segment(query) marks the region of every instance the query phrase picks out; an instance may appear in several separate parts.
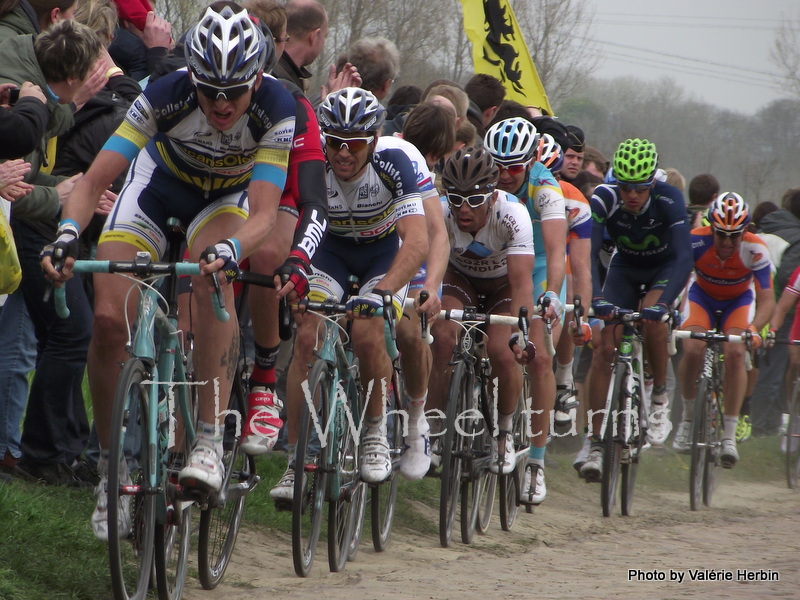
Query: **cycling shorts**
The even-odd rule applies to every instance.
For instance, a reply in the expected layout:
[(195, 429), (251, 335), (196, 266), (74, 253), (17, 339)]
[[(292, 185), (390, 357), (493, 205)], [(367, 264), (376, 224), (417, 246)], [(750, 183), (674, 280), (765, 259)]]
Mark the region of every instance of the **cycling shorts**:
[(631, 310), (638, 310), (641, 295), (640, 289), (643, 284), (645, 291), (665, 288), (669, 277), (673, 270), (672, 261), (660, 266), (646, 267), (635, 267), (619, 259), (619, 253), (611, 259), (602, 290), (604, 298), (615, 306)]
[(442, 286), (442, 295), (451, 297), (457, 300), (464, 306), (473, 306), (480, 312), (495, 314), (510, 314), (511, 302), (511, 288), (507, 276), (489, 279), (483, 278), (469, 278), (451, 266), (447, 267)]
[(694, 283), (689, 288), (689, 315), (683, 323), (680, 329), (687, 329), (692, 326), (698, 327), (705, 330), (714, 329), (714, 313), (719, 310), (723, 312), (719, 322), (723, 332), (729, 331), (734, 328), (744, 330), (750, 325), (750, 309), (753, 305), (753, 289), (747, 289), (740, 297), (727, 300), (716, 300), (703, 291), (698, 284)]
[[(313, 275), (309, 276), (309, 300), (319, 302), (332, 298), (342, 302), (347, 298), (349, 289), (348, 278), (353, 274), (359, 281), (359, 295), (363, 295), (373, 290), (389, 270), (400, 246), (399, 237), (395, 231), (386, 236), (368, 244), (359, 244), (341, 237), (329, 235), (315, 253), (312, 263)], [(408, 290), (407, 284), (393, 295), (398, 318), (402, 315), (402, 309)]]
[(154, 259), (163, 259), (167, 244), (167, 219), (176, 218), (187, 225), (187, 241), (190, 248), (198, 232), (215, 216), (223, 213), (236, 214), (243, 220), (247, 219), (249, 210), (246, 191), (223, 195), (218, 194), (205, 198), (203, 193), (195, 187), (179, 180), (175, 176), (160, 169), (147, 152), (141, 152), (133, 162), (125, 184), (111, 212), (106, 220), (99, 242), (119, 241), (134, 245), (140, 251), (148, 251)]

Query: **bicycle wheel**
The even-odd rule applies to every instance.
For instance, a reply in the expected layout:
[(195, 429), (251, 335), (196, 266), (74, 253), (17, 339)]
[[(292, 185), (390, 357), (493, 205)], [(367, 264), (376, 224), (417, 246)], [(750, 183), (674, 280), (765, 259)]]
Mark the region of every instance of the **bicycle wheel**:
[[(295, 468), (294, 499), (292, 506), (292, 541), (293, 561), (296, 574), (304, 578), (308, 575), (312, 566), (321, 529), (327, 484), (327, 474), (324, 466), (325, 458), (322, 454), (325, 449), (319, 449), (320, 442), (315, 436), (315, 429), (311, 415), (309, 404), (305, 403), (301, 419), (294, 461)], [(327, 361), (318, 360), (312, 369), (308, 380), (310, 385), (312, 405), (317, 412), (320, 427), (326, 427), (331, 390), (331, 376)]]
[(633, 500), (633, 492), (635, 484), (641, 447), (646, 434), (641, 425), (640, 413), (644, 407), (640, 407), (641, 400), (637, 393), (632, 400), (631, 406), (632, 414), (620, 417), (627, 420), (630, 434), (624, 444), (622, 451), (620, 473), (621, 471), (620, 484), (621, 512), (622, 516), (630, 516)]
[[(499, 476), (500, 486), (500, 516), (501, 528), (505, 531), (510, 531), (516, 518), (520, 503), (521, 489), (524, 479), (527, 466), (527, 451), (530, 447), (528, 435), (529, 421), (525, 415), (530, 413), (523, 412), (523, 406), (527, 411), (530, 397), (529, 382), (527, 371), (524, 375), (522, 394), (514, 418), (514, 430), (515, 451), (517, 455), (515, 471), (511, 474)], [(530, 513), (534, 509), (533, 505), (527, 505), (530, 509)], [(520, 452), (524, 450), (526, 452), (520, 456)]]
[(698, 383), (694, 409), (694, 417), (692, 423), (692, 435), (690, 481), (690, 507), (693, 512), (699, 510), (703, 497), (704, 480), (707, 461), (707, 454), (709, 454), (708, 415), (708, 406), (711, 400), (709, 396), (711, 392), (708, 379), (702, 378)]
[[(327, 537), (329, 569), (333, 572), (339, 572), (344, 569), (350, 555), (354, 557), (357, 550), (352, 547), (353, 537), (360, 508), (357, 502), (360, 489), (364, 484), (360, 481), (359, 440), (354, 434), (347, 419), (345, 407), (338, 397), (334, 402), (334, 414), (330, 426), (333, 432), (331, 454), (333, 468), (329, 475), (328, 526)], [(348, 385), (346, 400), (354, 420), (361, 414), (362, 401), (359, 385)], [(358, 430), (358, 422), (353, 422), (354, 427)]]
[(368, 490), (367, 486), (362, 483), (357, 488), (352, 501), (354, 505), (354, 527), (350, 542), (348, 549), (347, 560), (354, 561), (359, 551), (361, 539), (363, 535), (366, 506), (366, 499)]
[(476, 385), (471, 398), (472, 402), (467, 409), (472, 412), (461, 413), (461, 431), (456, 434), (466, 436), (464, 446), (465, 454), (462, 460), (462, 471), (463, 475), (460, 492), (461, 511), (460, 520), (462, 543), (471, 544), (475, 533), (488, 472), (488, 462), (491, 451), (491, 442), (490, 431), (482, 417), (484, 413), (478, 408), (482, 405), (481, 394), (489, 392)]
[(241, 419), (246, 418), (247, 412), (245, 397), (246, 375), (241, 369), (237, 369), (228, 403), (228, 412), (226, 418), (222, 460), (224, 467), (223, 486), (226, 492), (224, 498), (211, 498), (207, 506), (201, 511), (199, 529), (198, 552), (198, 565), (199, 579), (203, 588), (207, 590), (214, 589), (223, 577), (232, 555), (240, 527), (245, 505), (246, 496), (255, 484), (256, 479), (254, 458), (248, 456), (240, 450), (238, 436), (241, 431)]
[(721, 461), (719, 455), (721, 448), (721, 440), (724, 426), (723, 421), (723, 412), (720, 397), (712, 390), (706, 405), (706, 456), (703, 481), (703, 503), (710, 508), (713, 495), (717, 485), (722, 468)]
[(190, 547), (192, 524), (192, 502), (182, 502), (174, 498), (178, 474), (184, 463), (184, 457), (188, 455), (188, 445), (183, 435), (183, 442), (170, 453), (166, 467), (166, 507), (167, 523), (157, 523), (155, 535), (155, 565), (157, 589), (161, 600), (180, 600), (188, 571), (188, 559)]
[(786, 467), (787, 483), (789, 488), (793, 489), (798, 487), (798, 476), (800, 473), (800, 378), (795, 384), (792, 397), (789, 406), (789, 419), (784, 441), (786, 445)]
[(386, 414), (387, 418), (387, 440), (391, 454), (392, 464), (391, 474), (385, 481), (370, 486), (370, 502), (371, 532), (374, 549), (378, 552), (385, 550), (388, 545), (394, 518), (397, 493), (399, 481), (397, 474), (399, 467), (399, 461), (403, 446), (402, 425), (401, 413), (392, 411), (401, 411), (404, 386), (402, 374), (394, 370), (390, 389), (387, 398)]
[(621, 445), (619, 437), (622, 433), (619, 423), (619, 408), (623, 405), (622, 400), (625, 396), (627, 387), (627, 367), (623, 364), (618, 364), (615, 369), (612, 380), (612, 394), (608, 409), (607, 426), (603, 440), (604, 449), (602, 478), (601, 483), (601, 503), (604, 517), (610, 517), (615, 502), (621, 461)]
[(465, 362), (461, 361), (455, 365), (450, 381), (445, 414), (446, 418), (445, 424), (446, 428), (442, 447), (441, 462), (441, 475), (439, 517), (439, 532), (440, 542), (443, 547), (448, 547), (452, 538), (453, 527), (458, 506), (462, 469), (462, 457), (464, 453), (465, 437), (457, 434), (455, 427), (456, 416), (468, 405), (473, 392), (473, 375), (467, 368)]
[[(151, 378), (147, 367), (141, 359), (131, 358), (125, 363), (117, 386), (112, 414), (107, 488), (108, 492), (108, 546), (112, 586), (115, 600), (139, 600), (146, 597), (151, 580), (154, 557), (155, 519), (156, 495), (148, 490), (150, 478), (149, 465), (157, 464), (157, 458), (152, 455), (156, 442), (151, 445), (146, 424), (148, 411), (150, 385), (145, 382)], [(117, 526), (122, 512), (123, 520), (130, 519), (131, 532), (120, 532)]]

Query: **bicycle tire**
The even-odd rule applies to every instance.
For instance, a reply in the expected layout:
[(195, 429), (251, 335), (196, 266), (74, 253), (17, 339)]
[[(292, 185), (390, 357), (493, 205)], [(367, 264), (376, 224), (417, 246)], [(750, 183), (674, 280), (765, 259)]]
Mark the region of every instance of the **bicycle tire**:
[[(224, 477), (223, 484), (228, 492), (224, 505), (212, 502), (201, 511), (198, 538), (198, 575), (202, 587), (207, 590), (214, 589), (222, 579), (229, 564), (235, 545), (244, 511), (247, 491), (242, 489), (255, 474), (255, 460), (244, 453), (239, 446), (239, 437), (243, 423), (237, 423), (237, 437), (232, 447), (223, 453)], [(236, 372), (228, 404), (229, 415), (239, 415), (241, 419), (247, 417), (246, 395), (246, 374), (239, 367)]]
[[(322, 525), (328, 479), (325, 466), (324, 448), (314, 449), (314, 427), (308, 402), (304, 402), (294, 461), (295, 466), (294, 493), (292, 505), (292, 558), (295, 573), (301, 577), (307, 577), (313, 564)], [(331, 392), (330, 381), (330, 369), (326, 361), (318, 360), (314, 365), (308, 378), (311, 402), (318, 414), (318, 422), (322, 428), (328, 424), (328, 410)]]
[(786, 468), (787, 484), (790, 489), (794, 489), (798, 487), (798, 477), (800, 474), (800, 378), (795, 383), (791, 400), (789, 406), (789, 418), (785, 435), (786, 453)]
[(698, 383), (694, 409), (694, 417), (692, 423), (692, 438), (690, 466), (690, 510), (695, 511), (699, 510), (703, 499), (703, 492), (706, 461), (708, 450), (708, 424), (707, 420), (710, 388), (708, 379), (702, 378)]
[(158, 524), (155, 533), (155, 566), (157, 587), (160, 600), (180, 600), (188, 572), (188, 564), (192, 527), (192, 502), (186, 502), (184, 506), (172, 510), (171, 515), (177, 515), (176, 521), (168, 524)]
[(441, 454), (441, 472), (439, 514), (439, 534), (441, 547), (448, 547), (452, 539), (452, 533), (458, 506), (461, 478), (462, 464), (461, 457), (463, 453), (464, 440), (463, 436), (457, 435), (455, 429), (455, 420), (460, 407), (467, 405), (467, 399), (473, 392), (472, 373), (468, 371), (465, 363), (461, 361), (454, 366), (449, 386), (445, 415), (445, 431)]
[[(607, 426), (603, 440), (604, 449), (603, 462), (603, 469), (601, 483), (601, 502), (603, 515), (608, 518), (611, 514), (616, 500), (617, 488), (620, 470), (621, 452), (621, 444), (619, 438), (620, 433), (618, 425), (615, 421), (615, 414), (619, 412), (619, 407), (622, 405), (620, 401), (626, 392), (627, 368), (625, 364), (618, 364), (615, 368), (612, 380), (613, 391), (610, 402)], [(616, 436), (613, 429), (617, 429)]]
[(488, 530), (494, 507), (498, 484), (498, 478), (497, 474), (489, 472), (486, 475), (481, 497), (479, 501), (478, 516), (476, 523), (476, 532), (483, 534)]
[[(359, 505), (353, 502), (363, 484), (360, 480), (359, 441), (351, 429), (346, 414), (344, 405), (337, 399), (333, 402), (334, 414), (330, 424), (332, 435), (331, 439), (332, 445), (330, 449), (333, 468), (328, 476), (329, 493), (327, 542), (329, 567), (331, 572), (340, 572), (344, 570), (349, 557), (353, 551), (352, 542), (356, 524), (355, 519), (359, 509)], [(347, 384), (347, 394), (346, 401), (355, 421), (361, 413), (361, 392), (359, 386)], [(359, 429), (357, 420), (354, 425)]]
[[(149, 406), (149, 385), (142, 383), (151, 379), (148, 367), (139, 358), (130, 358), (125, 364), (117, 384), (112, 415), (107, 487), (108, 496), (108, 528), (108, 548), (113, 595), (116, 600), (140, 600), (146, 597), (151, 583), (154, 565), (154, 544), (156, 525), (156, 494), (146, 493), (145, 484), (149, 479), (148, 465), (158, 463), (151, 453), (157, 443), (150, 443), (147, 428), (144, 424)], [(131, 533), (122, 536), (117, 527), (120, 511), (125, 510), (125, 503), (130, 506)], [(132, 484), (127, 490), (123, 490), (122, 485)], [(126, 450), (130, 453), (131, 460), (127, 461)], [(120, 469), (121, 464), (126, 464), (126, 470)]]
[[(358, 478), (359, 483), (355, 493), (351, 501), (354, 504), (353, 509), (353, 515), (354, 525), (347, 554), (347, 561), (354, 561), (360, 548), (360, 543), (363, 535), (368, 487)], [(348, 379), (348, 386), (349, 394), (358, 394), (358, 402), (351, 411), (354, 417), (360, 415), (363, 407), (363, 393), (361, 387), (360, 371), (358, 357), (353, 357), (350, 377)], [(356, 467), (360, 469), (360, 463)], [(352, 399), (351, 406), (353, 406)]]
[[(522, 450), (527, 451), (517, 458), (514, 472), (507, 476), (500, 475), (500, 514), (501, 528), (505, 531), (510, 531), (516, 519), (522, 493), (522, 487), (527, 467), (527, 458), (530, 445), (529, 434), (529, 416), (530, 380), (526, 370), (523, 375), (523, 385), (520, 399), (515, 413), (513, 431), (514, 431), (515, 451), (518, 455)], [(526, 512), (532, 513), (535, 507), (531, 504), (526, 504)], [(511, 482), (503, 479), (511, 476)]]
[(394, 368), (392, 379), (392, 384), (387, 397), (386, 413), (387, 417), (387, 440), (391, 456), (392, 466), (389, 478), (380, 483), (370, 485), (370, 503), (371, 533), (373, 545), (376, 552), (383, 552), (388, 546), (394, 519), (399, 480), (397, 476), (403, 444), (401, 412), (389, 413), (401, 410), (404, 393), (404, 382), (400, 373)]
[(467, 408), (476, 411), (470, 414), (475, 418), (465, 418), (467, 413), (461, 413), (462, 430), (466, 437), (464, 447), (467, 452), (462, 460), (464, 466), (460, 494), (460, 526), (462, 543), (471, 544), (477, 528), (481, 500), (488, 472), (488, 465), (487, 458), (491, 453), (490, 449), (491, 439), (488, 428), (483, 420), (477, 418), (477, 414), (483, 415), (486, 411), (481, 411), (483, 395), (488, 393), (481, 384), (473, 389), (480, 394), (476, 397), (474, 391), (471, 398), (472, 402)]
[(724, 429), (721, 399), (712, 389), (711, 396), (706, 404), (706, 426), (707, 446), (703, 480), (703, 504), (710, 507), (715, 489), (719, 480), (722, 467), (720, 456), (722, 435)]
[(645, 432), (641, 427), (640, 413), (642, 409), (640, 405), (641, 400), (638, 394), (632, 400), (632, 415), (627, 417), (630, 421), (632, 437), (626, 441), (626, 451), (628, 455), (627, 461), (622, 463), (620, 469), (620, 500), (622, 516), (630, 516), (632, 509), (635, 483), (638, 470), (638, 464), (642, 442), (645, 437)]

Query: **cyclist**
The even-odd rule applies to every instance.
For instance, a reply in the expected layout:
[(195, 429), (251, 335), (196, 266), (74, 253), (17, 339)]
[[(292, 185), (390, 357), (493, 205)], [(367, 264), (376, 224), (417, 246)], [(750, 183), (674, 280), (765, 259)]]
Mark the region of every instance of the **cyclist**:
[(315, 112), (308, 100), (294, 84), (286, 80), (279, 80), (296, 99), (296, 120), (294, 136), (290, 153), (286, 181), (272, 234), (267, 240), (250, 258), (250, 268), (254, 271), (267, 274), (276, 273), (280, 278), (276, 283), (287, 282), (276, 296), (274, 290), (258, 286), (251, 286), (249, 307), (253, 326), (255, 359), (249, 382), (248, 414), (243, 426), (241, 446), (247, 454), (258, 455), (268, 452), (276, 442), (283, 424), (280, 415), (283, 403), (276, 393), (276, 375), (275, 368), (280, 348), (278, 325), (278, 307), (280, 299), (290, 293), (290, 301), (302, 299), (308, 291), (308, 275), (311, 271), (311, 260), (327, 232), (327, 203), (325, 183), (325, 161), (320, 142), (320, 132)]
[[(238, 271), (238, 262), (262, 244), (272, 229), (286, 175), (287, 159), (294, 129), (295, 103), (291, 95), (273, 78), (262, 74), (267, 51), (262, 31), (236, 3), (225, 1), (210, 5), (186, 36), (185, 51), (189, 69), (168, 74), (149, 86), (133, 104), (120, 128), (108, 141), (84, 177), (75, 184), (73, 201), (65, 205), (56, 241), (44, 249), (42, 265), (49, 276), (60, 282), (68, 278), (79, 230), (87, 224), (103, 191), (132, 162), (125, 186), (105, 224), (97, 251), (97, 259), (132, 260), (137, 251), (148, 251), (155, 259), (163, 256), (166, 245), (166, 220), (173, 216), (188, 224), (187, 238), (190, 255), (199, 256), (204, 276), (215, 277), (220, 270), (227, 280)], [(178, 477), (183, 486), (219, 491), (223, 477), (221, 460), (223, 427), (218, 417), (219, 397), (227, 398), (238, 353), (238, 326), (235, 317), (224, 324), (214, 317), (210, 293), (194, 293), (196, 346), (194, 360), (199, 381), (219, 381), (219, 386), (200, 386), (197, 442)], [(124, 362), (127, 333), (124, 306), (129, 283), (111, 275), (95, 276), (95, 309), (92, 339), (88, 359), (95, 422), (102, 451), (98, 469), (102, 479), (95, 492), (98, 501), (91, 521), (96, 537), (106, 540), (108, 535), (106, 482), (110, 416), (120, 362)], [(67, 258), (62, 273), (54, 270), (51, 257)], [(117, 525), (123, 535), (130, 527), (129, 512)], [(228, 307), (234, 306), (231, 286), (223, 286)], [(196, 277), (195, 290), (206, 290), (210, 284)]]
[[(523, 207), (508, 199), (508, 193), (496, 189), (500, 170), (487, 149), (469, 147), (458, 150), (443, 166), (442, 182), (446, 190), (445, 220), (451, 248), (449, 261), (442, 286), (442, 308), (459, 310), (465, 306), (473, 306), (486, 313), (517, 315), (523, 306), (531, 311), (533, 298), (531, 272), (534, 264), (533, 233), (530, 219)], [(502, 473), (511, 473), (515, 467), (512, 422), (522, 388), (522, 371), (517, 363), (525, 364), (534, 348), (521, 349), (517, 344), (509, 352), (509, 342), (514, 328), (506, 325), (487, 325), (487, 351), (492, 368), (492, 378), (498, 381), (497, 406), (499, 435), (493, 440), (491, 470), (498, 472), (498, 462), (502, 460)], [(449, 367), (459, 330), (458, 323), (438, 319), (432, 326), (433, 344), (433, 367), (430, 380), (430, 395), (432, 402), (446, 398), (450, 371)]]
[[(392, 293), (397, 310), (402, 309), (408, 282), (424, 260), (428, 247), (425, 219), (415, 173), (410, 161), (402, 151), (391, 149), (375, 152), (377, 136), (385, 118), (385, 111), (372, 93), (350, 86), (328, 95), (317, 111), (325, 143), (328, 198), (329, 233), (315, 254), (308, 298), (313, 300), (344, 299), (349, 275), (358, 276), (361, 286), (358, 297), (348, 300), (348, 306), (355, 318), (352, 333), (355, 352), (359, 359), (365, 392), (369, 392), (362, 443), (362, 478), (368, 482), (384, 481), (391, 474), (391, 460), (387, 441), (382, 380), (389, 382), (392, 366), (384, 343), (384, 319), (370, 319), (383, 304), (383, 291)], [(293, 457), (304, 398), (302, 383), (306, 380), (316, 341), (317, 316), (298, 313), (294, 355), (289, 367), (287, 385), (287, 452)], [(285, 501), (293, 499), (294, 465), (291, 458), (286, 472), (269, 494), (276, 500)]]
[[(485, 145), (497, 163), (500, 171), (498, 188), (513, 195), (527, 208), (533, 226), (535, 255), (535, 262), (532, 275), (534, 298), (548, 297), (551, 303), (544, 317), (551, 322), (553, 340), (558, 339), (563, 311), (567, 230), (564, 198), (558, 182), (549, 170), (537, 160), (540, 148), (540, 136), (532, 123), (524, 118), (514, 117), (497, 122), (488, 129), (484, 140)], [(544, 474), (544, 458), (550, 419), (556, 395), (556, 385), (551, 356), (543, 351), (538, 353), (529, 366), (532, 404), (530, 460), (539, 466), (532, 502), (537, 505), (544, 500), (546, 493)], [(541, 318), (531, 321), (531, 338), (536, 348), (544, 348), (545, 324)], [(524, 496), (532, 498), (525, 490)]]
[[(758, 333), (767, 323), (775, 305), (771, 277), (771, 263), (767, 247), (757, 235), (745, 230), (750, 218), (748, 206), (738, 193), (723, 192), (712, 202), (708, 215), (711, 225), (691, 230), (695, 280), (688, 290), (689, 312), (682, 329), (705, 332), (715, 327), (715, 311), (722, 311), (721, 329), (724, 334), (740, 335), (750, 330), (753, 348), (760, 346), (761, 339)], [(725, 410), (720, 459), (724, 468), (732, 468), (738, 460), (735, 436), (739, 413), (745, 394), (748, 376), (744, 366), (744, 348), (742, 344), (724, 343), (725, 373), (723, 384), (723, 395)], [(705, 344), (702, 340), (684, 339), (683, 344), (683, 356), (679, 366), (679, 375), (685, 411), (676, 435), (676, 443), (681, 442), (680, 446), (691, 447), (691, 425), (697, 379), (700, 371)], [(750, 319), (754, 299), (755, 311)], [(755, 295), (751, 285), (755, 282)]]
[[(612, 318), (616, 307), (635, 311), (639, 304), (640, 288), (644, 288), (645, 293), (642, 304), (644, 347), (654, 381), (648, 424), (648, 441), (654, 445), (663, 444), (670, 431), (666, 386), (667, 358), (667, 326), (664, 322), (677, 296), (685, 285), (692, 268), (691, 245), (688, 219), (682, 194), (678, 189), (655, 179), (658, 157), (655, 145), (647, 139), (627, 139), (618, 146), (613, 158), (613, 174), (616, 182), (598, 186), (590, 201), (593, 219), (592, 238), (592, 307), (596, 317), (606, 320)], [(589, 429), (593, 436), (589, 456), (579, 471), (588, 482), (601, 481), (603, 450), (599, 436), (611, 375), (610, 365), (614, 361), (617, 327), (606, 326), (602, 331), (593, 353), (590, 371), (589, 407), (593, 414)], [(599, 284), (599, 257), (605, 232), (616, 245), (616, 252), (611, 259), (602, 289)]]

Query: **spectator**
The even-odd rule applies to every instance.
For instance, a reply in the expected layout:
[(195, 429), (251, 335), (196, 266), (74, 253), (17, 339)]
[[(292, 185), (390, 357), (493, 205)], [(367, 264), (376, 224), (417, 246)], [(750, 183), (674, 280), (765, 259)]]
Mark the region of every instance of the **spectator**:
[(574, 184), (575, 179), (582, 169), (583, 163), (585, 144), (585, 136), (582, 129), (574, 125), (567, 125), (567, 144), (562, 148), (564, 152), (564, 161), (560, 173), (561, 180)]
[(506, 99), (501, 104), (495, 114), (491, 122), (493, 124), (503, 120), (516, 117), (525, 119), (531, 121), (532, 118), (525, 106), (518, 102), (512, 100)]
[(289, 0), (286, 5), (287, 19), (287, 36), (285, 48), (273, 71), (273, 75), (277, 78), (289, 80), (307, 93), (308, 81), (313, 75), (305, 68), (314, 62), (321, 53), (328, 33), (328, 17), (325, 8), (315, 0)]
[(112, 42), (108, 47), (108, 52), (118, 66), (123, 69), (126, 74), (138, 81), (144, 81), (153, 73), (159, 63), (165, 59), (174, 45), (171, 33), (171, 24), (151, 11), (146, 14), (143, 30), (125, 20), (117, 29)]
[(480, 121), (481, 129), (485, 129), (492, 121), (499, 107), (505, 98), (506, 91), (501, 81), (493, 76), (486, 74), (474, 74), (464, 86), (464, 90), (467, 94), (470, 100), (474, 102), (480, 112)]
[(393, 83), (399, 74), (400, 64), (399, 53), (394, 43), (383, 37), (366, 37), (358, 40), (351, 45), (347, 54), (347, 61), (356, 68), (362, 80), (359, 87), (371, 92), (380, 102), (386, 98)]
[(598, 149), (591, 146), (586, 146), (584, 152), (584, 159), (583, 168), (587, 171), (603, 180), (610, 167), (610, 162)]
[[(42, 299), (47, 283), (38, 265), (40, 248), (53, 239), (61, 204), (67, 200), (77, 177), (58, 177), (41, 172), (45, 159), (42, 145), (27, 157), (33, 168), (25, 180), (34, 185), (34, 190), (13, 204), (12, 222), (23, 271), (22, 289), (27, 309), (34, 323), (39, 350), (36, 373), (32, 382), (20, 446), (23, 456), (16, 468), (32, 477), (56, 484), (74, 484), (75, 480), (71, 466), (83, 451), (88, 431), (80, 429), (82, 421), (76, 411), (83, 409), (81, 390), (88, 345), (91, 334), (91, 310), (79, 279), (66, 288), (72, 313), (70, 319), (63, 320), (56, 317), (52, 300), (45, 304)], [(98, 39), (90, 29), (73, 21), (61, 21), (37, 36), (25, 35), (8, 40), (0, 46), (0, 79), (22, 80), (29, 79), (43, 88), (48, 87), (61, 104), (70, 104), (96, 68), (101, 49)], [(51, 119), (45, 137), (62, 133), (56, 120)], [(48, 107), (52, 115), (56, 107), (55, 100), (49, 100)]]
[(437, 83), (434, 85), (430, 85), (423, 94), (423, 101), (434, 100), (439, 97), (445, 98), (452, 104), (456, 112), (456, 127), (458, 128), (464, 120), (467, 120), (467, 114), (469, 106), (469, 99), (466, 93), (458, 85), (447, 83)]
[(677, 169), (673, 168), (666, 168), (665, 171), (666, 179), (666, 183), (672, 185), (681, 191), (682, 193), (685, 192), (686, 182), (684, 177)]
[(387, 118), (382, 131), (383, 135), (393, 135), (400, 132), (404, 126), (404, 122), (410, 112), (415, 106), (421, 102), (422, 94), (421, 88), (413, 85), (401, 86), (392, 94), (386, 105), (387, 113)]
[(692, 227), (694, 228), (702, 226), (703, 216), (711, 203), (716, 198), (720, 191), (720, 185), (717, 178), (710, 174), (706, 173), (695, 176), (689, 183), (688, 194), (689, 202), (687, 209), (692, 217)]

